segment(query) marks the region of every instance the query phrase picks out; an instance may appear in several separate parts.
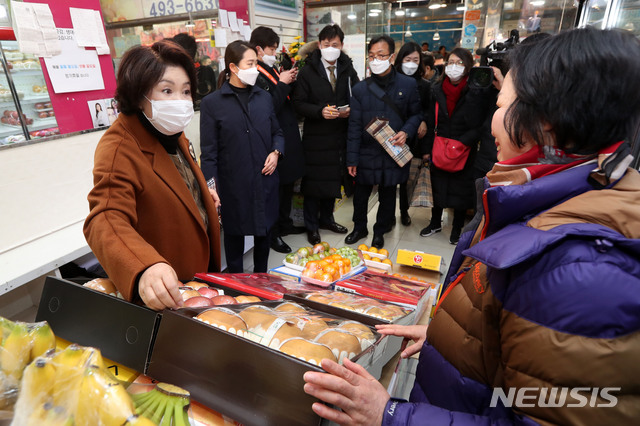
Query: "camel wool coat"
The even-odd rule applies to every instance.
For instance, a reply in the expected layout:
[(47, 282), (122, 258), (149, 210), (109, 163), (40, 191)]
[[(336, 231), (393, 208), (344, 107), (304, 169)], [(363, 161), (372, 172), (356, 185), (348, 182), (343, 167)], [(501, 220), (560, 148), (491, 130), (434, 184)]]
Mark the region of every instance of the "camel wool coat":
[(178, 146), (197, 180), (208, 216), (208, 230), (204, 225), (195, 201), (170, 156), (157, 139), (145, 128), (136, 115), (121, 114), (100, 140), (95, 153), (93, 174), (94, 186), (88, 196), (90, 211), (84, 225), (84, 233), (90, 247), (105, 270), (125, 299), (131, 301), (137, 294), (136, 284), (139, 275), (152, 265), (161, 262), (168, 263), (176, 271), (179, 281), (190, 281), (197, 272), (220, 271), (220, 231), (217, 213), (202, 173), (189, 151), (189, 141), (181, 134)]

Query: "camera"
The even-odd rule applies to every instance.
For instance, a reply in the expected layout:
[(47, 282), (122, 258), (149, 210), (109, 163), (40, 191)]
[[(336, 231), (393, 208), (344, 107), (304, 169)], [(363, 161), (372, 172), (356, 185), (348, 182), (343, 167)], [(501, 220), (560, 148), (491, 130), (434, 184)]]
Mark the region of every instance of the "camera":
[(510, 37), (503, 42), (498, 42), (494, 41), (484, 48), (477, 49), (476, 54), (480, 55), (480, 66), (472, 68), (469, 75), (469, 86), (472, 88), (486, 88), (490, 87), (493, 81), (493, 73), (492, 66), (497, 67), (505, 76), (508, 70), (507, 56), (509, 50), (515, 47), (519, 42), (519, 31), (515, 29), (510, 32)]

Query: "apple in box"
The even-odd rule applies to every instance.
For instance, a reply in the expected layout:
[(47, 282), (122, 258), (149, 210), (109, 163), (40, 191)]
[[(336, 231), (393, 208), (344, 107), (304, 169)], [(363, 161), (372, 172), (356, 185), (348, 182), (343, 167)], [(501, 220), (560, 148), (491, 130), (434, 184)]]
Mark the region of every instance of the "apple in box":
[(211, 299), (208, 298), (203, 296), (197, 296), (187, 299), (189, 300), (184, 301), (184, 307), (210, 307), (214, 306), (214, 304)]
[(212, 298), (218, 296), (219, 294), (218, 290), (210, 287), (201, 287), (196, 290), (203, 296), (208, 298)]
[(216, 305), (238, 304), (237, 303), (237, 302), (233, 297), (226, 295), (219, 295), (214, 297), (210, 300)]

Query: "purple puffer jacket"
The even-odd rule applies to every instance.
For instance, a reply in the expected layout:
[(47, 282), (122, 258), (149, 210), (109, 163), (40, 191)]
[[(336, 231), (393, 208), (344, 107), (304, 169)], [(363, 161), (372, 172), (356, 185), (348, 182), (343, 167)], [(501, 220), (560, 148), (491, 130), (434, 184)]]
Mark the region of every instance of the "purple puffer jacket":
[[(479, 214), (475, 229), (468, 226), (457, 248), (446, 281), (451, 288), (430, 325), (421, 353), (414, 386), (409, 402), (391, 399), (385, 408), (382, 425), (429, 425), (576, 424), (631, 424), (640, 422), (640, 235), (640, 174), (630, 168), (619, 181), (607, 188), (596, 189), (587, 181), (594, 164), (587, 164), (517, 186), (489, 187), (485, 178), (484, 215)], [(536, 397), (507, 409), (501, 398), (490, 404), (495, 387), (507, 394), (510, 389), (532, 388), (530, 395), (542, 388), (574, 388), (580, 386), (589, 387), (582, 393), (588, 397), (592, 388), (614, 387), (615, 407), (603, 408), (608, 400), (593, 396), (586, 407), (568, 407), (569, 403), (581, 401), (570, 397), (558, 407), (546, 407)]]

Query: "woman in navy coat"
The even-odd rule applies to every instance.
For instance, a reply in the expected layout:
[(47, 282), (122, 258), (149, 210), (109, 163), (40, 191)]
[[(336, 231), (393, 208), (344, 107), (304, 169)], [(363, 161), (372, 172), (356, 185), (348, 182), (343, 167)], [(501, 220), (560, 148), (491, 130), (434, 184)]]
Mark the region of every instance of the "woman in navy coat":
[(276, 221), (278, 214), (278, 191), (279, 181), (276, 169), (278, 161), (284, 150), (284, 139), (274, 111), (272, 98), (268, 93), (254, 85), (258, 74), (256, 51), (248, 42), (235, 41), (226, 48), (225, 57), (226, 68), (220, 77), (218, 90), (204, 98), (201, 105), (201, 166), (206, 179), (214, 178), (220, 197), (224, 236), (224, 245), (228, 272), (243, 272), (244, 236), (254, 236), (254, 272), (266, 272), (269, 252), (269, 231)]

